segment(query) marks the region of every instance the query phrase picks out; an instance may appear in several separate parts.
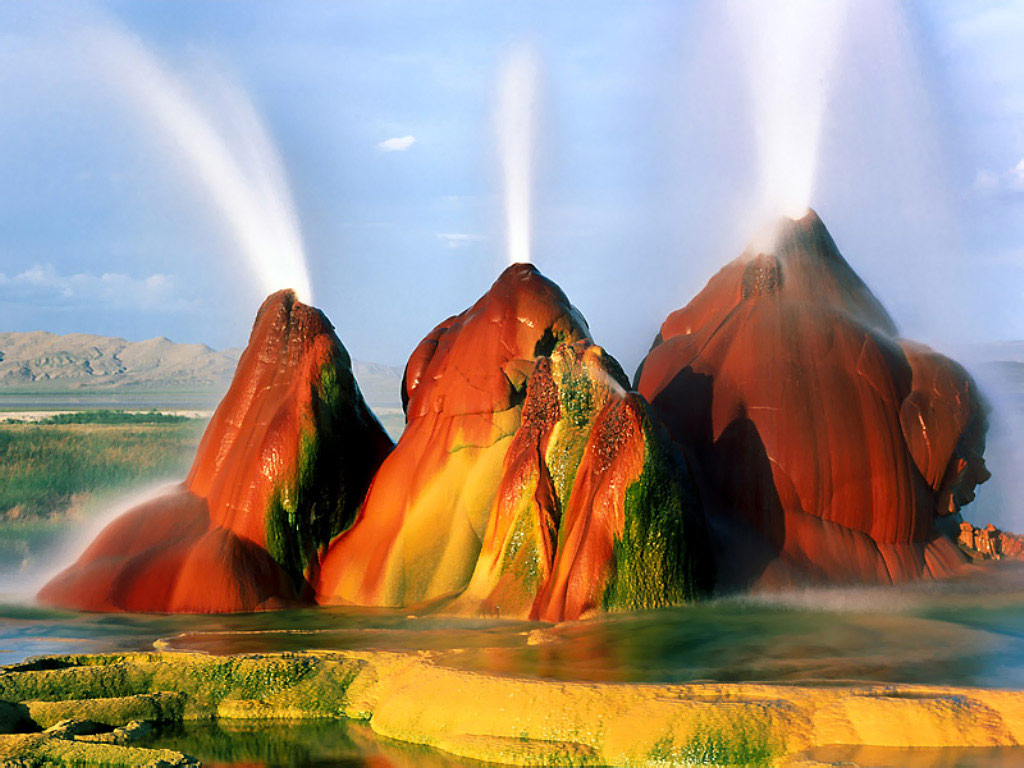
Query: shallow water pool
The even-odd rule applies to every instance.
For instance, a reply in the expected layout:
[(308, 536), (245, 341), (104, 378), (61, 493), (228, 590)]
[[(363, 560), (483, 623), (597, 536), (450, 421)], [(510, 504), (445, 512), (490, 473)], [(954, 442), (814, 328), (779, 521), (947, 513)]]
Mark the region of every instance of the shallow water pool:
[(690, 607), (638, 614), (620, 614), (560, 625), (447, 617), (378, 610), (329, 608), (228, 616), (151, 616), (124, 614), (82, 614), (16, 604), (0, 605), (0, 665), (41, 654), (151, 649), (154, 645), (219, 654), (311, 649), (429, 650), (441, 652), (442, 663), (461, 668), (550, 679), (635, 682), (750, 681), (844, 685), (853, 682), (896, 682), (1024, 688), (1024, 565), (998, 562), (953, 581), (895, 587), (819, 589), (721, 599)]

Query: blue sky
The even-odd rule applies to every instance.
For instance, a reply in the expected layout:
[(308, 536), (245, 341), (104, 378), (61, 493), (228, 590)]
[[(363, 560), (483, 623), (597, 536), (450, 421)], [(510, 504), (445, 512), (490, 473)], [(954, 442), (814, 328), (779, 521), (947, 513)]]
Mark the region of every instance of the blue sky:
[[(175, 0), (169, 2), (78, 4), (0, 2), (0, 323), (2, 330), (82, 331), (142, 338), (158, 335), (220, 347), (242, 345), (263, 291), (176, 154), (116, 97), (116, 78), (67, 43), (83, 25), (108, 24), (136, 35), (168, 69), (201, 92), (214, 71), (241, 83), (274, 140), (290, 182), (316, 298), (355, 357), (399, 365), (430, 327), (474, 301), (505, 264), (494, 120), (498, 74), (509, 49), (527, 40), (540, 55), (542, 81), (535, 203), (534, 259), (588, 317), (596, 339), (631, 369), (645, 352), (666, 313), (682, 305), (753, 235), (747, 213), (756, 152), (743, 87), (742, 58), (715, 3), (639, 2), (210, 3)], [(866, 0), (846, 20), (830, 81), (813, 202), (848, 259), (891, 310), (905, 334), (945, 346), (1024, 336), (1024, 52), (1024, 2), (889, 2)]]

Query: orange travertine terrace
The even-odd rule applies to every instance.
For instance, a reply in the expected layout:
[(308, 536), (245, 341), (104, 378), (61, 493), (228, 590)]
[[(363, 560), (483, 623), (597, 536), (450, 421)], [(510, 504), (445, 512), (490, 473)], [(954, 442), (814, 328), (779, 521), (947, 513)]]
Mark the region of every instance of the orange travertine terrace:
[[(650, 400), (678, 444), (687, 450), (696, 463), (706, 508), (723, 542), (718, 570), (721, 580), (738, 586), (843, 581), (884, 582), (948, 575), (965, 561), (948, 533), (956, 536), (958, 507), (973, 497), (973, 487), (988, 477), (982, 458), (987, 416), (975, 384), (959, 365), (919, 344), (898, 339), (892, 319), (842, 257), (818, 216), (810, 211), (802, 219), (781, 221), (768, 248), (749, 250), (721, 270), (687, 306), (669, 315), (636, 377), (637, 390)], [(956, 521), (944, 526), (944, 515)]]

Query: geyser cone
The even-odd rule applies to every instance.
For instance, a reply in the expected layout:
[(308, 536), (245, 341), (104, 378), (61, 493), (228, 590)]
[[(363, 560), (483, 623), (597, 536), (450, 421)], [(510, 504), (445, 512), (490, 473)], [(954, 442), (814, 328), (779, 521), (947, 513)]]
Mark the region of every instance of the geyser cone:
[(355, 524), (333, 544), (323, 565), (318, 594), (321, 599), (373, 605), (399, 606), (448, 595), (464, 588), (472, 573), (501, 473), (502, 462), (519, 422), (526, 384), (538, 355), (548, 354), (559, 341), (576, 341), (588, 337), (586, 321), (556, 285), (542, 276), (533, 265), (517, 264), (508, 267), (474, 306), (436, 326), (414, 350), (406, 366), (402, 392), (407, 424), (399, 443), (377, 473)]
[(637, 387), (650, 401), (678, 444), (695, 458), (706, 504), (719, 532), (722, 576), (733, 583), (785, 584), (804, 581), (893, 581), (948, 574), (964, 560), (938, 518), (955, 514), (975, 483), (983, 480), (984, 407), (964, 369), (930, 350), (896, 339), (893, 321), (840, 254), (820, 219), (810, 211), (801, 220), (781, 220), (773, 232), (720, 271), (687, 306), (669, 315), (635, 378)]
[(311, 598), (319, 553), (352, 519), (375, 470), (391, 448), (390, 440), (363, 400), (353, 376), (349, 357), (323, 313), (298, 301), (290, 290), (272, 294), (262, 305), (231, 385), (205, 432), (187, 480), (173, 492), (134, 508), (105, 528), (78, 561), (45, 586), (38, 598), (45, 603), (81, 609), (176, 612), (246, 611)]
[(702, 533), (694, 495), (679, 471), (667, 440), (652, 424), (647, 403), (626, 391), (627, 383), (617, 363), (589, 340), (586, 322), (560, 289), (530, 265), (516, 264), (505, 270), (488, 292), (468, 310), (439, 324), (417, 347), (407, 365), (403, 386), (408, 427), (375, 478), (355, 524), (332, 544), (321, 570), (319, 600), (390, 606), (410, 605), (466, 593), (450, 608), (464, 612), (569, 619), (606, 605), (639, 607), (683, 601), (703, 587), (692, 571), (695, 559), (688, 548)]

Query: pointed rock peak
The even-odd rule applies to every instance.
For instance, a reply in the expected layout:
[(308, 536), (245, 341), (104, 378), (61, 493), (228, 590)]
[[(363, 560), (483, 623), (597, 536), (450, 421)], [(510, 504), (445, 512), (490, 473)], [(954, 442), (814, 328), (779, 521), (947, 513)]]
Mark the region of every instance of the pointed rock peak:
[[(570, 311), (582, 318), (578, 311), (571, 304), (567, 296), (556, 283), (543, 275), (532, 263), (514, 263), (503, 270), (486, 294), (481, 298), (481, 302), (493, 300), (507, 301), (528, 308), (539, 304), (548, 308), (557, 307), (559, 311)], [(523, 312), (519, 309), (519, 315), (524, 316)]]
[(312, 331), (333, 330), (333, 325), (320, 309), (306, 304), (299, 300), (295, 292), (291, 289), (283, 289), (269, 295), (264, 301), (257, 313), (254, 324), (254, 328), (259, 326), (267, 317), (277, 318), (290, 325), (297, 325), (307, 328)]
[(352, 373), (348, 355), (323, 313), (298, 301), (292, 291), (278, 291), (262, 303), (247, 348), (242, 352), (230, 387), (209, 422), (185, 484), (127, 511), (107, 527), (78, 561), (49, 583), (40, 596), (45, 603), (80, 609), (170, 612), (218, 612), (247, 611), (313, 600), (311, 581), (316, 575), (319, 555), (336, 535), (349, 526), (378, 466), (390, 451), (392, 443), (364, 401)]
[(536, 266), (529, 262), (517, 262), (506, 267), (498, 278), (497, 282), (507, 279), (525, 279), (531, 275), (540, 273)]
[(290, 289), (282, 289), (270, 294), (266, 297), (257, 313), (257, 319), (267, 311), (278, 310), (282, 310), (286, 312), (290, 312), (293, 305), (297, 303), (301, 305), (294, 290)]
[(430, 412), (480, 413), (506, 409), (522, 395), (521, 390), (537, 356), (549, 355), (557, 343), (590, 337), (585, 319), (557, 284), (545, 277), (532, 264), (518, 263), (506, 268), (488, 290), (471, 307), (439, 324), (414, 350), (407, 364), (403, 381), (402, 397), (408, 419)]
[(321, 336), (325, 337), (327, 346), (337, 347), (343, 361), (346, 365), (351, 365), (350, 356), (334, 335), (334, 326), (322, 311), (300, 301), (292, 289), (282, 289), (268, 296), (258, 310), (249, 339), (248, 350), (266, 357), (274, 349), (280, 353), (293, 347), (295, 352), (303, 351), (311, 341)]
[(814, 209), (807, 209), (806, 213), (798, 218), (782, 216), (775, 219), (756, 234), (745, 249), (743, 256), (750, 259), (763, 254), (778, 256), (785, 258), (797, 255), (817, 260), (843, 259), (828, 230)]
[(870, 290), (844, 258), (822, 220), (813, 209), (809, 209), (800, 218), (780, 217), (758, 234), (749, 244), (739, 260), (744, 265), (740, 290), (742, 299), (780, 293), (797, 300), (828, 304), (892, 336), (897, 334), (895, 323)]

